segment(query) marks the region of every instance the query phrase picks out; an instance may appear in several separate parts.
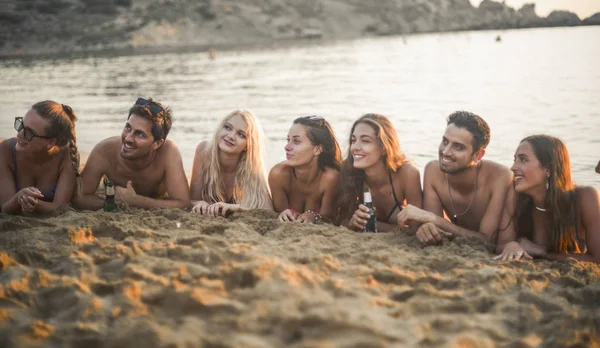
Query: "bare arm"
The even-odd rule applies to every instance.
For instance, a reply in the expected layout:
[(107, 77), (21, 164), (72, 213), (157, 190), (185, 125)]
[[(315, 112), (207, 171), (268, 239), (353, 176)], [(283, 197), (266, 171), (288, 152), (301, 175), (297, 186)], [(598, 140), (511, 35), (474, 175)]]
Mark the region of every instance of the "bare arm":
[(586, 231), (586, 240), (587, 254), (549, 254), (547, 258), (557, 260), (563, 259), (567, 256), (575, 259), (581, 261), (600, 263), (600, 194), (594, 187), (582, 187), (578, 195), (578, 200), (577, 204), (579, 216)]
[(333, 222), (337, 220), (338, 207), (339, 187), (339, 183), (340, 173), (336, 170), (331, 169), (327, 169), (326, 175), (324, 177), (324, 193), (323, 198), (321, 203), (320, 214), (325, 220), (327, 222)]
[(18, 201), (18, 197), (15, 184), (15, 179), (9, 165), (9, 160), (12, 160), (12, 156), (10, 144), (8, 140), (5, 140), (0, 143), (0, 153), (2, 153), (2, 159), (0, 162), (0, 202), (3, 213), (14, 214), (21, 212), (21, 207)]
[(192, 170), (192, 175), (190, 187), (190, 196), (193, 203), (195, 203), (202, 200), (202, 195), (203, 185), (204, 185), (201, 181), (202, 177), (202, 173), (204, 169), (203, 163), (208, 162), (207, 149), (209, 146), (209, 141), (203, 141), (198, 144), (195, 152)]
[(288, 180), (288, 174), (286, 171), (285, 164), (281, 163), (274, 166), (270, 171), (268, 180), (273, 200), (273, 206), (275, 211), (279, 213), (289, 208), (290, 204), (289, 199), (284, 187), (285, 182)]
[(427, 211), (431, 212), (438, 216), (442, 217), (444, 216), (443, 207), (442, 203), (436, 191), (434, 184), (436, 175), (439, 170), (439, 165), (437, 161), (430, 161), (426, 166), (424, 172), (423, 199), (423, 209)]
[(72, 202), (74, 207), (81, 210), (97, 210), (103, 208), (104, 199), (95, 194), (98, 188), (99, 183), (102, 177), (107, 171), (110, 165), (110, 164), (107, 158), (104, 154), (105, 143), (101, 142), (94, 147), (89, 156), (81, 175), (82, 183), (82, 195), (78, 197), (74, 196)]

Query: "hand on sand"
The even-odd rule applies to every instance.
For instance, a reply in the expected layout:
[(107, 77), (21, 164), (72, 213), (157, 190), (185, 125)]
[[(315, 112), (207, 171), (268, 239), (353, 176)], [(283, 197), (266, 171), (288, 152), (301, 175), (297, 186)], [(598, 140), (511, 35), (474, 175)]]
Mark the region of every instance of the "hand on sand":
[(292, 209), (287, 209), (280, 213), (280, 214), (278, 217), (278, 221), (283, 222), (289, 222), (296, 221), (298, 214)]
[(360, 204), (357, 209), (354, 213), (349, 222), (350, 227), (351, 227), (356, 230), (359, 230), (364, 231), (368, 220), (370, 217), (369, 213), (369, 209), (366, 205)]
[(401, 212), (397, 216), (397, 223), (401, 226), (406, 226), (411, 221), (415, 221), (421, 223), (425, 223), (432, 222), (435, 218), (435, 214), (425, 210), (416, 207), (410, 204), (409, 204), (403, 208)]
[(305, 212), (297, 216), (295, 222), (300, 223), (313, 223), (315, 218), (315, 216), (313, 213), (309, 212)]
[(34, 211), (38, 203), (38, 199), (45, 197), (41, 193), (38, 188), (32, 187), (28, 187), (20, 190), (17, 194), (17, 198), (23, 212), (29, 213)]
[(419, 227), (415, 235), (417, 239), (421, 242), (422, 245), (426, 245), (437, 244), (441, 242), (443, 237), (452, 237), (453, 235), (452, 233), (444, 231), (438, 228), (435, 224), (429, 222), (425, 223)]
[(247, 210), (238, 204), (231, 204), (222, 202), (218, 202), (208, 206), (206, 215), (210, 215), (217, 216), (219, 215), (225, 217), (234, 212), (243, 211)]
[(208, 214), (208, 208), (210, 205), (208, 202), (204, 201), (197, 201), (194, 205), (191, 210), (193, 212), (199, 213), (203, 215), (206, 214)]
[(506, 244), (503, 249), (502, 253), (494, 257), (494, 260), (499, 260), (503, 261), (508, 260), (519, 260), (522, 258), (529, 259), (533, 259), (521, 246), (518, 242), (514, 241)]
[(128, 180), (126, 188), (118, 186), (115, 186), (115, 200), (119, 203), (126, 203), (129, 205), (133, 205), (134, 202), (137, 196), (136, 192), (132, 186), (132, 182)]

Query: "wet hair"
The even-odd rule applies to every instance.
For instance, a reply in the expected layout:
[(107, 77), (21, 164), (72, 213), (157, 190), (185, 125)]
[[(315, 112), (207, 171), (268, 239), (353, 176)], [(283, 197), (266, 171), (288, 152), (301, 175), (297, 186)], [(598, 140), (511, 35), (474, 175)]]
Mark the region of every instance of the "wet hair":
[(69, 154), (73, 169), (77, 175), (76, 192), (78, 196), (81, 194), (81, 179), (79, 174), (80, 164), (80, 156), (78, 151), (75, 124), (77, 118), (73, 110), (70, 106), (48, 100), (33, 104), (31, 108), (41, 117), (48, 122), (45, 130), (47, 135), (56, 139), (56, 148), (50, 151), (59, 152), (61, 147), (68, 145)]
[(343, 221), (349, 219), (357, 208), (362, 196), (365, 177), (364, 170), (355, 168), (351, 148), (352, 140), (352, 136), (356, 127), (360, 124), (365, 124), (370, 126), (375, 132), (376, 138), (382, 150), (382, 160), (388, 170), (394, 172), (398, 171), (404, 164), (408, 162), (404, 153), (401, 149), (399, 139), (395, 128), (387, 117), (379, 114), (370, 113), (364, 115), (354, 122), (350, 132), (348, 153), (343, 163), (340, 176), (341, 188), (340, 200), (341, 217)]
[(465, 111), (457, 111), (448, 116), (447, 121), (447, 125), (453, 124), (460, 128), (464, 128), (472, 134), (472, 140), (473, 154), (482, 149), (486, 148), (490, 141), (490, 129), (486, 121), (479, 116), (473, 113)]
[(201, 199), (209, 203), (222, 202), (227, 202), (230, 197), (225, 197), (224, 186), (221, 181), (219, 140), (221, 131), (227, 122), (236, 115), (240, 116), (247, 124), (246, 133), (246, 149), (240, 154), (235, 179), (233, 193), (233, 201), (251, 209), (255, 209), (267, 206), (270, 195), (263, 164), (262, 141), (262, 130), (258, 121), (250, 111), (244, 110), (235, 110), (223, 119), (216, 130), (211, 146), (207, 150), (211, 155), (209, 161), (203, 165), (199, 179), (202, 185)]
[(147, 105), (142, 105), (134, 104), (129, 111), (128, 119), (134, 114), (146, 118), (152, 122), (151, 132), (155, 141), (166, 139), (172, 125), (172, 112), (170, 108), (165, 106), (149, 97), (148, 101), (161, 107), (163, 110), (157, 113), (153, 113)]
[[(572, 241), (571, 236), (575, 232), (576, 218), (573, 213), (576, 202), (576, 187), (573, 182), (571, 176), (570, 159), (567, 148), (561, 140), (553, 136), (540, 134), (526, 137), (521, 142), (527, 142), (532, 146), (534, 154), (540, 163), (540, 166), (548, 170), (548, 187), (545, 198), (545, 205), (546, 213), (551, 223), (548, 231), (549, 251), (554, 252), (563, 252), (573, 249), (578, 250), (578, 245)], [(523, 193), (517, 193), (517, 199), (515, 217), (516, 221), (515, 225), (518, 235), (532, 239), (533, 227), (533, 217), (534, 205), (532, 197)]]
[(341, 150), (330, 124), (325, 119), (318, 116), (307, 116), (298, 118), (293, 121), (293, 124), (299, 124), (305, 126), (308, 139), (310, 140), (313, 146), (321, 146), (322, 150), (318, 157), (318, 165), (320, 170), (325, 170), (326, 167), (330, 167), (339, 171), (342, 160)]

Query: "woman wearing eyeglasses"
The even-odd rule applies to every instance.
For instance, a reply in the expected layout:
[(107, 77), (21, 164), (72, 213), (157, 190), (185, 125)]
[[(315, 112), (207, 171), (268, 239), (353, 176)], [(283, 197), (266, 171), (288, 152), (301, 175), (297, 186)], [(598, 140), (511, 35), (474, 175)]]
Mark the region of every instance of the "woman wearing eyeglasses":
[(397, 215), (407, 203), (422, 208), (422, 194), (419, 170), (408, 161), (400, 148), (398, 136), (394, 127), (386, 116), (375, 114), (366, 114), (357, 120), (351, 128), (348, 154), (342, 166), (341, 177), (342, 184), (341, 197), (343, 203), (340, 209), (343, 223), (349, 228), (360, 231), (364, 230), (370, 216), (369, 209), (362, 202), (364, 189), (369, 187), (377, 220), (377, 231), (384, 232), (397, 228)]
[(69, 106), (50, 101), (45, 101), (34, 104), (24, 117), (16, 117), (14, 125), (18, 135), (14, 138), (5, 140), (0, 143), (0, 203), (2, 207), (2, 212), (11, 214), (26, 213), (44, 213), (52, 211), (62, 205), (69, 203), (76, 185), (79, 192), (79, 155), (76, 143), (75, 123), (77, 119), (75, 114)]
[(339, 172), (342, 159), (340, 148), (330, 124), (320, 116), (308, 116), (295, 119), (287, 135), (287, 143), (285, 147), (286, 160), (274, 166), (269, 174), (269, 180), (275, 211), (279, 213), (278, 220), (284, 222), (308, 222), (317, 223), (322, 220), (336, 222), (338, 213)]
[(202, 141), (197, 147), (194, 159), (191, 184), (192, 211), (200, 214), (225, 216), (230, 213), (252, 209), (265, 209), (272, 210), (272, 204), (265, 176), (261, 151), (260, 126), (251, 112), (243, 110), (236, 110), (225, 117), (221, 122), (216, 131), (212, 142)]
[(496, 259), (507, 260), (536, 257), (560, 260), (570, 257), (582, 261), (600, 262), (600, 193), (595, 188), (588, 186), (577, 186), (572, 182), (569, 155), (566, 147), (560, 139), (546, 135), (533, 135), (523, 139), (516, 150), (512, 170), (514, 174), (514, 191), (510, 191), (506, 201), (502, 226), (506, 226), (500, 233), (496, 251), (500, 252)]

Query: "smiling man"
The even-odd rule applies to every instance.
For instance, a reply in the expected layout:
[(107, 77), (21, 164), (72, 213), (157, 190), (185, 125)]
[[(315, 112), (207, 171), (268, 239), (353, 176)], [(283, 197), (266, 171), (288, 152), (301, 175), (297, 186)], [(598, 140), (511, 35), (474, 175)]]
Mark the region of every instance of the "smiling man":
[(153, 207), (172, 208), (187, 208), (190, 204), (190, 195), (181, 155), (173, 140), (166, 139), (172, 125), (172, 117), (170, 109), (151, 99), (138, 98), (135, 104), (130, 108), (128, 117), (121, 135), (105, 139), (96, 145), (90, 154), (85, 167), (81, 174), (83, 183), (83, 195), (73, 201), (73, 205), (79, 209), (96, 210), (103, 207), (104, 199), (95, 194), (100, 179), (105, 174), (115, 185), (115, 199), (130, 206), (148, 209)]
[(489, 125), (480, 117), (472, 113), (464, 111), (456, 111), (447, 118), (447, 127), (439, 147), (439, 159), (426, 164), (424, 175), (424, 197), (423, 202), (424, 210), (409, 205), (398, 214), (398, 222), (402, 227), (412, 220), (422, 224), (417, 231), (416, 236), (424, 245), (440, 242), (443, 235), (448, 237), (453, 235), (477, 237), (488, 241), (495, 242), (505, 198), (512, 182), (512, 173), (508, 168), (500, 164), (482, 159), (490, 139)]

